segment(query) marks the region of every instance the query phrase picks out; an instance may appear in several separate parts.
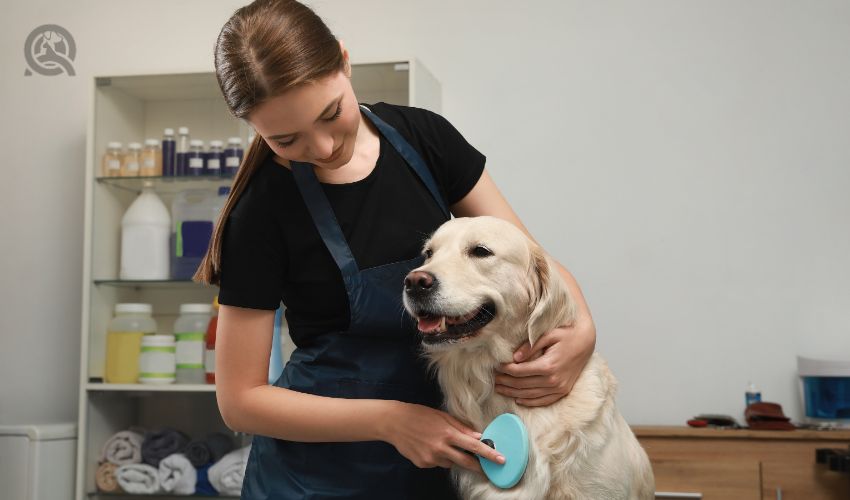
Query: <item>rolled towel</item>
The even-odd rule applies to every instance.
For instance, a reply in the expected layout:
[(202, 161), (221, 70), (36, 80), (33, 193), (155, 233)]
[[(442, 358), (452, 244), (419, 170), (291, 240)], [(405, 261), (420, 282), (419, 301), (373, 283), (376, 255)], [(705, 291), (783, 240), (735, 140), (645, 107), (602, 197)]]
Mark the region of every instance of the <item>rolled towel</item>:
[(164, 492), (172, 492), (178, 495), (194, 495), (197, 478), (197, 472), (185, 455), (177, 453), (169, 456), (160, 461), (159, 468), (159, 479), (161, 487)]
[(189, 443), (183, 452), (195, 468), (220, 460), (226, 454), (233, 450), (234, 446), (232, 438), (222, 433), (214, 433), (209, 435), (203, 440), (196, 440)]
[(209, 481), (220, 494), (225, 495), (239, 496), (241, 492), (248, 457), (250, 450), (250, 446), (235, 450), (229, 453), (210, 467), (208, 473)]
[(106, 461), (118, 465), (142, 463), (142, 450), (143, 436), (139, 433), (127, 430), (119, 432), (108, 439), (104, 445), (101, 452), (101, 461)]
[(170, 455), (176, 453), (181, 453), (189, 442), (188, 437), (184, 434), (171, 428), (166, 428), (159, 430), (146, 433), (141, 448), (142, 462), (157, 468), (161, 460)]
[(209, 481), (208, 471), (211, 465), (206, 465), (197, 469), (196, 495), (203, 496), (217, 496), (218, 494), (217, 490), (213, 487)]
[(109, 462), (104, 462), (97, 468), (95, 482), (98, 490), (103, 492), (112, 493), (120, 493), (121, 489), (116, 478), (115, 473), (119, 466)]
[(160, 487), (157, 469), (147, 464), (127, 464), (119, 467), (116, 471), (116, 478), (121, 488), (126, 492), (132, 494), (154, 494), (160, 492)]

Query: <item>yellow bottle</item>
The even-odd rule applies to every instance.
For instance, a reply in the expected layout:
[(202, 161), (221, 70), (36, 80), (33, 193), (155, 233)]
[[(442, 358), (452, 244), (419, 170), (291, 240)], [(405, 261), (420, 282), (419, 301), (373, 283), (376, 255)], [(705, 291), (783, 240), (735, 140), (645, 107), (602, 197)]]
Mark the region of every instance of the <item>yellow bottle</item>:
[(105, 383), (115, 383), (132, 384), (138, 382), (139, 374), (139, 360), (143, 335), (155, 334), (157, 329), (156, 321), (152, 318), (152, 306), (148, 304), (115, 304), (115, 316), (109, 324), (107, 334), (107, 344), (104, 377)]

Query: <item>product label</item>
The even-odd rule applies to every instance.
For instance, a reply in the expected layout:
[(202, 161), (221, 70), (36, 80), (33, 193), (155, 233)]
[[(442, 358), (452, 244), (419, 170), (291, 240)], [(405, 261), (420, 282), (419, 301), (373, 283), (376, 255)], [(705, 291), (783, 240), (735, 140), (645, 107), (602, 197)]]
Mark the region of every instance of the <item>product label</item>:
[(203, 168), (203, 158), (190, 158), (189, 161), (189, 168), (193, 168), (198, 169)]
[(150, 158), (143, 160), (143, 166), (146, 168), (154, 168), (155, 166), (155, 159)]
[(140, 167), (138, 162), (128, 162), (126, 166), (128, 171), (135, 172), (133, 171), (138, 171)]
[(120, 170), (120, 160), (115, 159), (113, 160), (108, 160), (107, 164), (109, 169), (112, 170)]
[(238, 157), (236, 156), (231, 156), (226, 158), (226, 167), (239, 167), (240, 162)]
[(207, 163), (207, 168), (210, 169), (220, 169), (220, 160), (217, 158), (213, 159), (209, 159)]
[(182, 332), (180, 333), (175, 333), (176, 343), (176, 356), (177, 368), (204, 368), (205, 347), (204, 342), (204, 332)]

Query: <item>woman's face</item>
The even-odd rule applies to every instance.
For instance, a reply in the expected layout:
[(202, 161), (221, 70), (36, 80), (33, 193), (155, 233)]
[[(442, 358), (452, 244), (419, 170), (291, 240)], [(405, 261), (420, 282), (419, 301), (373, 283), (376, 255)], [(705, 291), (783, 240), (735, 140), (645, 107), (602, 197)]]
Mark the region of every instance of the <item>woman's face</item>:
[(353, 155), (355, 142), (361, 118), (360, 111), (348, 76), (341, 71), (314, 83), (295, 88), (265, 102), (250, 114), (247, 119), (258, 134), (264, 138), (280, 163), (288, 164), (289, 160), (314, 164), (318, 167), (333, 170), (347, 164)]

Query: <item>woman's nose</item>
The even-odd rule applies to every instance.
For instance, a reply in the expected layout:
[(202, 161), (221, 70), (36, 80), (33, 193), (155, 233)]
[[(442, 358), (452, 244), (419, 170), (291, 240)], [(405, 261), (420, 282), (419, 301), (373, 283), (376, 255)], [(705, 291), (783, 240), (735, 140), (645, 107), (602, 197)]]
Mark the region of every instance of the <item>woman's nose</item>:
[(313, 158), (320, 161), (328, 158), (332, 156), (334, 143), (332, 135), (318, 134), (313, 136), (313, 139), (310, 144), (310, 148)]

